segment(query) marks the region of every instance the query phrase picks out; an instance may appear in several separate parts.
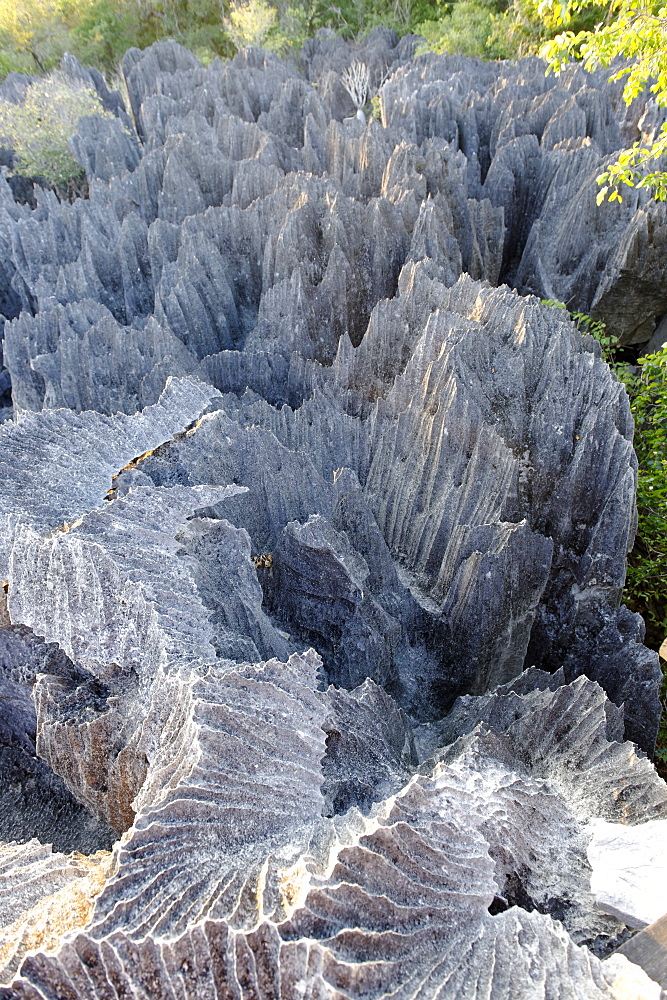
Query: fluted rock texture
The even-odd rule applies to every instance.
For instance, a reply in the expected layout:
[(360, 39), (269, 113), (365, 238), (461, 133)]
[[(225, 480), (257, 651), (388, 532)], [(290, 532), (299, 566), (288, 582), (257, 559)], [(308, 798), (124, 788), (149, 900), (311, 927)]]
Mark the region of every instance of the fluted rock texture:
[[(615, 997), (617, 972), (604, 959), (631, 931), (595, 901), (587, 852), (595, 820), (636, 825), (667, 818), (667, 789), (649, 763), (659, 716), (657, 657), (642, 645), (643, 622), (620, 604), (627, 552), (633, 541), (636, 470), (628, 400), (592, 341), (527, 291), (601, 314), (625, 342), (648, 340), (666, 307), (664, 266), (667, 229), (661, 209), (640, 193), (599, 212), (594, 179), (606, 157), (653, 122), (645, 98), (626, 110), (617, 85), (575, 69), (554, 80), (535, 59), (508, 65), (414, 54), (416, 40), (379, 29), (355, 49), (324, 32), (307, 44), (297, 66), (255, 49), (205, 68), (173, 42), (125, 54), (128, 109), (95, 73), (66, 58), (63, 71), (96, 87), (115, 120), (84, 119), (70, 145), (89, 177), (90, 198), (69, 204), (40, 189), (32, 209), (0, 178), (0, 304), (4, 321), (0, 445), (0, 688), (5, 708), (0, 725), (0, 911), (2, 1000), (397, 998)], [(353, 59), (365, 60), (380, 91), (382, 121), (360, 122), (339, 78)], [(4, 96), (21, 99), (21, 81), (10, 77)]]

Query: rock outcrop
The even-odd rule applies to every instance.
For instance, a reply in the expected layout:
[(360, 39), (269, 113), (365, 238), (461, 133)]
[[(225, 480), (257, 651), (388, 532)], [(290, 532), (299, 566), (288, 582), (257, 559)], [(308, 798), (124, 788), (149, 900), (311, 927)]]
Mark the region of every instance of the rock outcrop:
[[(602, 315), (625, 342), (647, 339), (665, 311), (663, 210), (640, 195), (598, 212), (594, 179), (604, 160), (643, 127), (605, 78), (573, 69), (554, 81), (536, 59), (510, 65), (414, 54), (415, 40), (378, 29), (357, 49), (323, 32), (305, 46), (298, 67), (254, 49), (206, 67), (173, 42), (128, 52), (122, 61), (131, 107), (69, 57), (63, 71), (94, 86), (115, 120), (84, 119), (71, 145), (89, 179), (90, 198), (69, 204), (40, 189), (31, 209), (0, 178), (0, 301), (4, 322), (0, 442), (0, 684), (3, 695), (0, 884), (2, 1000), (108, 1000), (128, 996), (273, 1000), (403, 997), (617, 997), (618, 967), (605, 958), (631, 934), (620, 913), (606, 913), (592, 889), (588, 851), (596, 822), (659, 830), (667, 817), (667, 789), (650, 764), (660, 712), (658, 658), (642, 645), (642, 620), (620, 605), (626, 554), (634, 539), (636, 467), (628, 400), (594, 343), (534, 294)], [(364, 59), (380, 92), (382, 122), (351, 120), (339, 74), (354, 59)]]

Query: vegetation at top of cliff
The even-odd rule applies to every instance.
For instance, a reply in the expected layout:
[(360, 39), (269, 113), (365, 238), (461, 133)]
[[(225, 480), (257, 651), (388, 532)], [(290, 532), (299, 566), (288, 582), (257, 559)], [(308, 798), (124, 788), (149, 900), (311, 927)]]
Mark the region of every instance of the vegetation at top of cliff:
[(436, 21), (445, 14), (448, 5), (439, 0), (340, 0), (334, 4), (323, 0), (151, 0), (0, 0), (0, 80), (11, 70), (42, 75), (55, 67), (66, 50), (70, 51), (85, 64), (94, 65), (110, 76), (115, 73), (121, 56), (131, 46), (144, 47), (159, 39), (172, 38), (189, 48), (206, 64), (215, 56), (230, 57), (240, 47), (250, 44), (260, 44), (282, 55), (292, 54), (321, 27), (329, 27), (347, 38), (357, 37), (382, 24), (404, 34), (415, 30), (421, 22)]
[(110, 78), (115, 74), (121, 57), (132, 46), (143, 48), (162, 38), (174, 38), (207, 62), (215, 55), (230, 56), (236, 49), (224, 27), (219, 0), (0, 0), (0, 79), (12, 70), (41, 75), (56, 67), (65, 51), (70, 51), (85, 64), (96, 66)]
[[(11, 70), (40, 75), (55, 67), (65, 51), (72, 51), (83, 63), (92, 64), (112, 76), (123, 53), (131, 46), (144, 47), (161, 38), (173, 37), (206, 63), (216, 56), (229, 57), (242, 45), (260, 44), (285, 56), (294, 52), (321, 27), (331, 28), (347, 38), (361, 37), (380, 24), (395, 29), (400, 35), (411, 32), (422, 34), (435, 51), (458, 52), (486, 59), (511, 58), (534, 52), (560, 29), (558, 23), (537, 13), (537, 0), (363, 0), (231, 0), (131, 0), (0, 0), (0, 79)], [(595, 7), (589, 6), (575, 16), (572, 24), (582, 28), (593, 27)]]
[[(541, 47), (560, 31), (560, 24), (538, 12), (538, 0), (453, 0), (438, 20), (426, 20), (417, 26), (417, 31), (427, 39), (425, 48), (440, 53), (461, 53), (481, 59), (515, 59), (523, 56), (537, 54)], [(593, 4), (583, 4), (573, 17), (573, 24), (577, 29), (588, 30), (594, 28), (600, 10)]]

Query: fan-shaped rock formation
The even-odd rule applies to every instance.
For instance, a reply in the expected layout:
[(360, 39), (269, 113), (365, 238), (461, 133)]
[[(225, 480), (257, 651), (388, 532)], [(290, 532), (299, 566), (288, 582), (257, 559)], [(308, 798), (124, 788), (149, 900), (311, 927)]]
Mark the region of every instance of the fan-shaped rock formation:
[[(115, 120), (83, 119), (71, 146), (89, 178), (90, 197), (70, 204), (39, 188), (32, 208), (0, 177), (0, 304), (4, 321), (0, 443), (0, 681), (4, 709), (0, 729), (0, 905), (2, 1000), (187, 1000), (619, 997), (624, 970), (606, 956), (631, 935), (621, 914), (606, 911), (593, 890), (589, 846), (601, 823), (660, 829), (667, 817), (667, 790), (650, 763), (659, 717), (657, 656), (644, 647), (642, 620), (620, 605), (626, 554), (634, 538), (636, 465), (628, 400), (592, 341), (527, 291), (600, 314), (625, 342), (648, 340), (666, 307), (663, 210), (640, 194), (598, 212), (594, 179), (606, 157), (645, 126), (646, 99), (626, 110), (617, 85), (577, 69), (549, 79), (538, 60), (486, 65), (458, 57), (414, 56), (415, 41), (380, 29), (356, 48), (322, 32), (303, 49), (298, 67), (255, 49), (205, 68), (174, 42), (128, 52), (122, 62), (131, 107), (68, 56), (62, 71), (95, 87)], [(365, 61), (379, 90), (383, 121), (354, 119), (339, 74), (356, 58)], [(21, 100), (20, 80), (2, 85), (11, 99)]]

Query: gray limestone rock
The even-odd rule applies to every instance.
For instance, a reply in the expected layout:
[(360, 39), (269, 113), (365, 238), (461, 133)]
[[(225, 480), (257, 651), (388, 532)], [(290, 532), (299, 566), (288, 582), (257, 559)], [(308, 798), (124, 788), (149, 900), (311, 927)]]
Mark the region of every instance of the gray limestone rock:
[[(198, 375), (197, 362), (180, 340), (151, 317), (142, 329), (121, 326), (105, 307), (92, 300), (83, 300), (71, 306), (56, 306), (32, 316), (26, 312), (5, 326), (4, 356), (11, 382), (14, 413), (32, 410), (67, 408), (76, 412), (91, 410), (110, 415), (120, 412), (133, 413), (157, 401), (170, 375)], [(77, 371), (77, 378), (72, 380), (71, 371)]]
[[(288, 997), (299, 982), (301, 995), (320, 998), (410, 996), (419, 988), (454, 990), (453, 995), (515, 997), (518, 984), (526, 996), (575, 995), (613, 997), (597, 960), (583, 941), (602, 952), (623, 933), (623, 924), (599, 910), (585, 882), (587, 819), (640, 807), (638, 815), (667, 813), (667, 793), (646, 762), (633, 755), (629, 746), (607, 742), (603, 693), (589, 680), (549, 690), (534, 673), (515, 697), (514, 721), (503, 735), (478, 728), (465, 746), (454, 745), (447, 762), (428, 765), (398, 792), (375, 804), (366, 818), (354, 808), (338, 820), (322, 819), (321, 768), (325, 731), (337, 732), (327, 716), (345, 720), (346, 741), (355, 738), (357, 761), (370, 749), (366, 779), (377, 767), (372, 751), (380, 741), (393, 748), (393, 781), (410, 767), (412, 753), (403, 724), (385, 701), (383, 723), (377, 717), (380, 695), (369, 685), (349, 696), (313, 691), (317, 659), (309, 655), (242, 668), (212, 667), (191, 687), (172, 691), (170, 722), (162, 731), (160, 772), (169, 774), (169, 740), (180, 756), (180, 771), (161, 793), (145, 800), (132, 833), (119, 854), (119, 873), (99, 897), (90, 929), (68, 939), (56, 955), (36, 954), (26, 958), (11, 995), (31, 998), (67, 981), (74, 996), (100, 997), (112, 982), (134, 990), (150, 982), (153, 997), (169, 996), (171, 977), (185, 973), (184, 995)], [(616, 747), (616, 773), (630, 777), (630, 790), (621, 798), (596, 787), (600, 755)], [(561, 726), (563, 711), (581, 720), (582, 698), (590, 720), (586, 736)], [(327, 739), (326, 752), (334, 766), (345, 744)], [(532, 742), (521, 735), (521, 726), (532, 728)], [(217, 818), (208, 835), (206, 817)]]
[(15, 532), (19, 525), (23, 524), (42, 531), (67, 532), (73, 522), (103, 501), (113, 486), (113, 477), (135, 459), (154, 449), (195, 422), (217, 394), (211, 387), (191, 380), (170, 378), (158, 402), (133, 416), (122, 414), (107, 416), (91, 410), (78, 414), (66, 409), (27, 414), (20, 423), (8, 422), (0, 429), (3, 475), (3, 499), (2, 532), (0, 539), (0, 575), (6, 576)]
[[(173, 41), (125, 53), (128, 109), (96, 73), (66, 56), (62, 71), (94, 87), (115, 119), (83, 119), (71, 144), (89, 179), (89, 197), (70, 204), (41, 189), (24, 205), (0, 177), (0, 308), (4, 358), (0, 376), (0, 838), (1, 1000), (227, 1000), (373, 1000), (424, 997), (494, 999), (617, 996), (600, 962), (630, 931), (596, 903), (587, 851), (595, 822), (644, 825), (667, 817), (667, 792), (650, 763), (660, 711), (657, 656), (643, 646), (642, 620), (620, 605), (627, 552), (634, 538), (636, 466), (628, 401), (593, 341), (528, 292), (595, 313), (626, 343), (648, 339), (664, 314), (665, 214), (642, 193), (598, 211), (594, 176), (621, 145), (660, 127), (662, 113), (643, 95), (626, 111), (618, 83), (576, 67), (548, 79), (539, 59), (491, 64), (456, 56), (413, 55), (417, 39), (378, 28), (359, 44), (319, 31), (292, 64), (255, 48), (205, 67)], [(355, 119), (340, 75), (353, 61), (364, 61), (380, 94), (381, 121)], [(1, 87), (19, 101), (27, 81), (11, 76)]]
[[(36, 678), (40, 673), (68, 678), (78, 671), (56, 644), (46, 644), (23, 626), (11, 625), (0, 629), (0, 701), (4, 709), (0, 721), (0, 763), (3, 779), (0, 789), (0, 819), (3, 840), (24, 843), (36, 838), (43, 843), (52, 843), (57, 851), (91, 853), (98, 849), (111, 847), (114, 837), (113, 831), (107, 826), (95, 820), (73, 796), (61, 779), (36, 752), (37, 720), (32, 694)], [(0, 891), (0, 899), (6, 901), (5, 888)]]
[[(313, 397), (294, 411), (283, 405), (279, 420), (274, 409), (251, 399), (238, 409), (236, 419), (264, 423), (286, 446), (310, 453), (326, 476), (342, 465), (353, 468), (381, 535), (401, 567), (406, 583), (439, 633), (438, 667), (423, 658), (418, 696), (404, 688), (405, 707), (428, 716), (428, 703), (448, 708), (456, 692), (485, 690), (534, 664), (553, 670), (564, 664), (571, 678), (583, 672), (600, 681), (618, 704), (625, 702), (628, 733), (644, 747), (653, 741), (648, 721), (657, 719), (655, 656), (642, 650), (638, 622), (618, 604), (624, 577), (624, 556), (634, 537), (632, 429), (625, 394), (609, 376), (595, 346), (563, 322), (563, 312), (462, 279), (448, 291), (424, 264), (403, 269), (397, 299), (377, 306), (364, 339), (356, 350), (343, 341), (330, 374), (317, 375), (326, 397), (326, 418)], [(589, 464), (604, 453), (610, 474), (596, 479)], [(567, 381), (552, 379), (550, 370), (568, 371)], [(624, 680), (632, 660), (632, 697)], [(604, 392), (605, 405), (591, 405)]]

